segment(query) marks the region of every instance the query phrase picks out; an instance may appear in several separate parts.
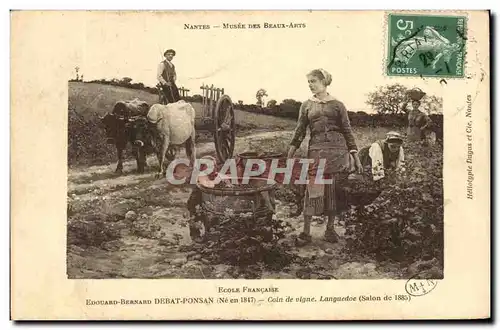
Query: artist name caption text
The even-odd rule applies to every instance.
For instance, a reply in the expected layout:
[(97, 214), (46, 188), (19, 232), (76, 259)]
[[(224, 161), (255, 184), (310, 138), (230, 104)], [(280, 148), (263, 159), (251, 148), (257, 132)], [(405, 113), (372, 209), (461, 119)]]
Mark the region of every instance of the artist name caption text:
[(200, 304), (204, 305), (221, 304), (251, 304), (259, 306), (264, 305), (280, 303), (298, 304), (319, 303), (379, 303), (398, 302), (403, 303), (412, 301), (411, 292), (407, 294), (396, 293), (392, 294), (375, 295), (369, 293), (357, 295), (344, 294), (342, 295), (331, 294), (311, 295), (294, 295), (282, 293), (280, 289), (274, 286), (247, 286), (229, 287), (217, 286), (215, 294), (204, 296), (196, 296), (182, 297), (174, 295), (169, 296), (153, 297), (145, 299), (130, 298), (110, 299), (85, 299), (86, 306), (127, 305), (193, 305)]
[(105, 306), (128, 305), (191, 305), (202, 304), (206, 305), (219, 304), (243, 304), (248, 303), (257, 305), (279, 303), (298, 303), (302, 304), (307, 303), (373, 303), (396, 302), (411, 302), (411, 296), (406, 294), (382, 295), (384, 296), (367, 294), (368, 295), (352, 296), (348, 295), (340, 296), (331, 295), (325, 296), (306, 296), (274, 295), (267, 295), (257, 296), (253, 295), (243, 296), (211, 296), (189, 297), (178, 297), (174, 296), (166, 297), (158, 297), (151, 299), (127, 299), (125, 298), (108, 300), (106, 299), (86, 299), (84, 303), (88, 306)]

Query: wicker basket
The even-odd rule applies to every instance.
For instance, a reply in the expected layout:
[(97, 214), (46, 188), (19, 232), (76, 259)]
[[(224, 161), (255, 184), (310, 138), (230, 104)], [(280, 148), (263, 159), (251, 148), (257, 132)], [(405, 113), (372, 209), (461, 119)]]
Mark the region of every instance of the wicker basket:
[(420, 88), (414, 88), (408, 91), (408, 96), (411, 100), (416, 101), (418, 101), (422, 99), (426, 94), (427, 93), (423, 92)]
[(347, 205), (356, 206), (362, 206), (367, 205), (371, 203), (381, 194), (382, 190), (378, 182), (372, 182), (371, 176), (364, 174), (363, 175), (357, 174), (351, 174), (349, 178), (345, 180), (342, 188)]
[[(276, 187), (276, 182), (268, 183), (267, 179), (261, 178), (250, 178), (248, 184), (236, 184), (231, 187), (225, 187), (221, 188), (215, 187), (207, 187), (199, 183), (196, 185), (201, 192), (202, 210), (206, 218), (205, 225), (205, 230), (207, 230), (223, 216), (238, 216), (244, 213), (252, 213), (256, 219), (263, 217), (270, 218), (274, 214), (275, 200), (275, 196), (274, 191)], [(237, 178), (240, 183), (242, 178)]]

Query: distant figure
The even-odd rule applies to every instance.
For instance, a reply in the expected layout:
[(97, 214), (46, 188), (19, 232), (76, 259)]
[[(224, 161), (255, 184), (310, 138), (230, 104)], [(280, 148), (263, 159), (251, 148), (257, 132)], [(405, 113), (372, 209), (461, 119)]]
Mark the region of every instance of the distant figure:
[[(427, 141), (435, 140), (435, 134), (432, 130), (432, 121), (429, 117), (425, 112), (421, 110), (421, 102), (417, 100), (412, 100), (412, 109), (408, 113), (408, 122), (407, 135), (409, 141)], [(406, 108), (408, 105), (408, 101), (404, 106)]]
[(161, 62), (158, 66), (157, 73), (157, 77), (160, 86), (163, 92), (164, 98), (164, 104), (170, 103), (174, 103), (180, 100), (179, 90), (175, 83), (177, 78), (176, 74), (176, 70), (174, 65), (172, 61), (176, 53), (174, 49), (168, 49), (164, 54), (165, 60)]
[(365, 171), (371, 176), (373, 181), (377, 181), (385, 177), (385, 170), (390, 169), (400, 169), (404, 168), (404, 160), (403, 139), (400, 133), (392, 131), (387, 134), (385, 139), (376, 141), (369, 146), (363, 147), (359, 152), (359, 157)]

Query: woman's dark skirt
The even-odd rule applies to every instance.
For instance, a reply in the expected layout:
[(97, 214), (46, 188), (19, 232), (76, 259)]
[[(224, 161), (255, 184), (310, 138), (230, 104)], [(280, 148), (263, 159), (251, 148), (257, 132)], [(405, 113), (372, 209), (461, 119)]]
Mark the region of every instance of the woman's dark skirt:
[(330, 179), (334, 182), (328, 184), (324, 184), (323, 190), (321, 196), (316, 195), (311, 198), (311, 186), (306, 187), (304, 202), (304, 215), (309, 216), (334, 216), (347, 209), (347, 202), (344, 193), (343, 187), (347, 179), (349, 172), (352, 171), (353, 165), (352, 157), (347, 150), (338, 148), (324, 148), (317, 150), (309, 150), (308, 155), (308, 159), (314, 159), (316, 163), (312, 165), (309, 174), (309, 180), (314, 182), (317, 166), (319, 159), (326, 159), (326, 164), (323, 176), (324, 179)]

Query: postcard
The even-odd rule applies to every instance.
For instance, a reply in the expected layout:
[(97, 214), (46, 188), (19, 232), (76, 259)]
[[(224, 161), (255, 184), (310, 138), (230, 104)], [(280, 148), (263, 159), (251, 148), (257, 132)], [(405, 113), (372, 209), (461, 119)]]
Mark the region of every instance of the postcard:
[(30, 11), (11, 11), (11, 319), (16, 320), (330, 320), (484, 319), (490, 318), (490, 17), (488, 11), (441, 10), (409, 11)]

